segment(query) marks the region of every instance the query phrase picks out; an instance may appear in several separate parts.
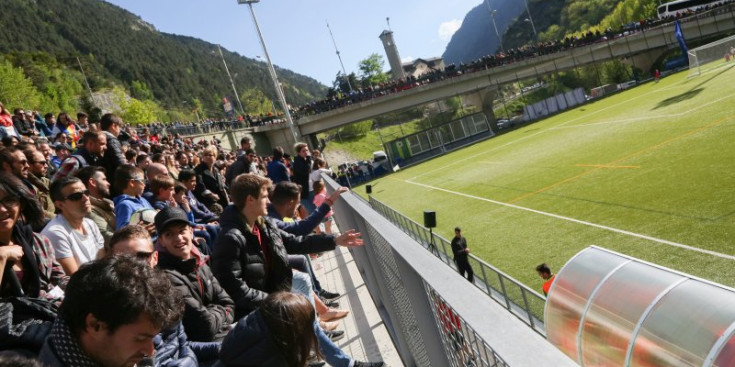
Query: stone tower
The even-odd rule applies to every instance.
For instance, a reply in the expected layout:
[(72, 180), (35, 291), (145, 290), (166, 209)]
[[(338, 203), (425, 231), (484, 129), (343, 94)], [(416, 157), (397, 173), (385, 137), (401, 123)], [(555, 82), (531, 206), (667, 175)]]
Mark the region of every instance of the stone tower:
[(405, 75), (403, 69), (400, 56), (396, 45), (393, 38), (393, 32), (389, 30), (384, 30), (379, 37), (383, 43), (388, 60), (391, 68), (391, 72), (393, 80), (405, 79)]

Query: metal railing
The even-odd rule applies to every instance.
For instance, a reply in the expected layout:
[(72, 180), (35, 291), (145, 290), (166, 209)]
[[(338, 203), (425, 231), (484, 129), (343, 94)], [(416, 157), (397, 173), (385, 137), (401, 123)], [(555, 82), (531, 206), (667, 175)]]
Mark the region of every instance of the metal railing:
[[(471, 254), (469, 254), (469, 261), (474, 270), (474, 285), (503, 306), (541, 335), (545, 337), (545, 329), (543, 320), (544, 312), (545, 297), (493, 266)], [(427, 228), (370, 196), (369, 201), (371, 207), (394, 224), (453, 269), (457, 271), (457, 267), (452, 259), (451, 242), (435, 233), (430, 232)]]
[[(362, 234), (365, 245), (350, 248), (354, 261), (404, 364), (408, 366), (435, 367), (497, 367), (538, 365), (564, 367), (577, 365), (544, 338), (511, 313), (502, 305), (486, 296), (482, 291), (468, 282), (440, 259), (423, 249), (422, 245), (375, 210), (357, 195), (348, 193), (334, 204), (334, 213), (338, 227), (344, 230), (354, 229)], [(332, 191), (339, 186), (333, 179), (324, 176), (328, 191)]]

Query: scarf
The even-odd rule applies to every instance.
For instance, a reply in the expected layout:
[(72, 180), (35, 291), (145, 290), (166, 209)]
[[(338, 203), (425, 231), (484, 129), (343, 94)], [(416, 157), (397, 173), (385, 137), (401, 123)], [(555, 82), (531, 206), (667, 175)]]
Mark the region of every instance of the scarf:
[(84, 353), (81, 347), (72, 335), (68, 327), (60, 316), (54, 322), (51, 333), (49, 336), (48, 341), (55, 355), (65, 366), (84, 367), (102, 367), (90, 359)]

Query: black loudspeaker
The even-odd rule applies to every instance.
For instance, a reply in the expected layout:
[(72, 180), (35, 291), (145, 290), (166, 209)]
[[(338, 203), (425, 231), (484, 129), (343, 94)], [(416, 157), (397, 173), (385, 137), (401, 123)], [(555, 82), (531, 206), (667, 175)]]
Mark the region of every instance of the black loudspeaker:
[(365, 186), (366, 192), (366, 194), (371, 194), (372, 192), (372, 185), (367, 185)]
[(424, 226), (428, 228), (435, 228), (436, 226), (436, 213), (433, 211), (424, 211)]

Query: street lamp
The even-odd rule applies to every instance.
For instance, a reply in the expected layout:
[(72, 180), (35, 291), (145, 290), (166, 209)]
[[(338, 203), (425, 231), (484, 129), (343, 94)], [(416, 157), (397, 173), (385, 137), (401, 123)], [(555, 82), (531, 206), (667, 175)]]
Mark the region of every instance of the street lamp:
[(244, 116), (245, 112), (241, 103), (240, 98), (236, 89), (235, 84), (230, 73), (229, 69), (227, 65), (220, 46), (221, 45), (217, 45), (219, 53), (221, 57), (226, 71), (234, 93), (237, 100), (238, 106), (240, 109), (241, 115)]
[(495, 10), (490, 7), (489, 0), (484, 2), (487, 6), (490, 13), (492, 19), (495, 32), (497, 37), (499, 41), (499, 45), (502, 53), (503, 52), (504, 52), (503, 44), (502, 43), (502, 39), (500, 36), (497, 26), (496, 22), (495, 15), (497, 12), (497, 10)]
[(292, 133), (296, 142), (300, 140), (300, 135), (292, 119), (283, 91), (280, 86), (276, 72), (272, 63), (263, 37), (257, 19), (252, 3), (257, 3), (261, 0), (237, 0), (239, 4), (247, 4), (249, 7), (263, 50), (268, 66), (271, 78), (278, 97)]
[(529, 7), (528, 2), (528, 0), (524, 0), (528, 16), (528, 20), (531, 24), (536, 40), (538, 41), (538, 36), (534, 21), (533, 21)]

